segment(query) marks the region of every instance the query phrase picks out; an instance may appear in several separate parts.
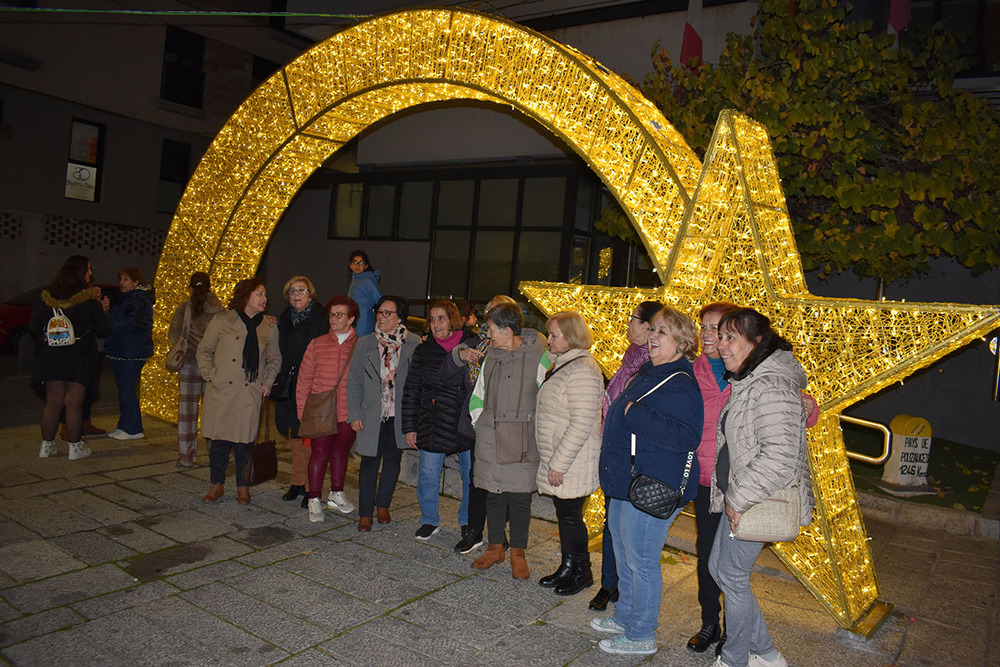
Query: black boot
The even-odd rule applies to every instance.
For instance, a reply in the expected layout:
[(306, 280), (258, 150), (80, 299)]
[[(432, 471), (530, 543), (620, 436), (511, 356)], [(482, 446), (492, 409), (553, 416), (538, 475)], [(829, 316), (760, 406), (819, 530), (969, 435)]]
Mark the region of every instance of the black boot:
[(602, 586), (589, 605), (589, 609), (597, 611), (606, 611), (609, 602), (617, 602), (619, 598), (619, 594), (617, 588), (609, 589)]
[(572, 560), (570, 555), (563, 554), (562, 562), (557, 570), (552, 574), (544, 577), (539, 580), (539, 585), (546, 588), (555, 588), (560, 584), (570, 575)]
[(725, 627), (723, 627), (721, 637), (719, 641), (716, 645), (715, 653), (716, 657), (720, 657), (722, 652), (723, 647), (727, 640), (727, 636)]
[(283, 495), (282, 499), (285, 501), (292, 501), (301, 496), (305, 495), (306, 493), (304, 485), (292, 485), (288, 491)]
[(691, 637), (688, 641), (687, 648), (695, 652), (700, 653), (704, 652), (714, 643), (720, 640), (722, 633), (720, 624), (716, 623), (704, 623), (698, 633)]
[(561, 596), (568, 596), (576, 594), (592, 585), (594, 581), (590, 561), (589, 553), (585, 553), (571, 556), (571, 572), (561, 583), (556, 586), (555, 593)]

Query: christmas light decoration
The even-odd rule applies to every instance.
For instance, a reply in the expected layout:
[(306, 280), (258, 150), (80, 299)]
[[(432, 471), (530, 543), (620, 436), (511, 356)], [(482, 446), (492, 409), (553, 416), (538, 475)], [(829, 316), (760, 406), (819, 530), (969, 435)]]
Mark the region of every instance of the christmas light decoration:
[(678, 132), (636, 90), (587, 55), (502, 19), (468, 11), (430, 9), (399, 12), (367, 21), (330, 37), (272, 75), (240, 106), (212, 142), (188, 184), (169, 231), (156, 276), (155, 355), (143, 374), (143, 409), (149, 414), (176, 421), (177, 377), (165, 371), (166, 333), (173, 310), (188, 297), (188, 276), (199, 269), (211, 274), (214, 290), (225, 301), (237, 280), (254, 274), (273, 229), (300, 186), (329, 156), (372, 124), (413, 106), (448, 100), (471, 100), (507, 106), (534, 120), (581, 156), (610, 189), (638, 230), (665, 288), (650, 291), (535, 283), (521, 288), (546, 313), (568, 308), (582, 312), (598, 338), (593, 351), (607, 372), (614, 371), (625, 347), (624, 324), (634, 305), (647, 298), (661, 298), (692, 314), (704, 302), (724, 298), (762, 309), (792, 341), (811, 379), (810, 390), (820, 401), (824, 416), (809, 435), (813, 475), (819, 498), (817, 520), (794, 544), (777, 547), (779, 555), (843, 626), (851, 626), (876, 600), (878, 589), (836, 418), (839, 410), (997, 326), (995, 309), (948, 305), (874, 303), (812, 297), (806, 289), (766, 131), (738, 114), (723, 114), (704, 168)]

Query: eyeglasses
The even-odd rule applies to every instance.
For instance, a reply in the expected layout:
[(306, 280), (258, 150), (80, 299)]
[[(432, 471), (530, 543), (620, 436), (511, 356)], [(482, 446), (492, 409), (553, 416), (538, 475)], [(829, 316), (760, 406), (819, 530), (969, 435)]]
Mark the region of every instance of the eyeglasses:
[(397, 311), (387, 310), (384, 309), (376, 311), (376, 315), (381, 317), (388, 318), (393, 315), (397, 315)]
[(309, 290), (306, 288), (291, 288), (289, 291), (289, 295), (307, 294)]
[(353, 265), (358, 265), (358, 266), (367, 264), (368, 263), (364, 260), (359, 259), (355, 260), (352, 260), (350, 263)]
[(329, 318), (339, 320), (344, 318), (348, 316), (348, 313), (340, 312), (332, 312), (329, 314)]
[(630, 319), (638, 321), (641, 323), (642, 321), (643, 320), (639, 317), (631, 314)]

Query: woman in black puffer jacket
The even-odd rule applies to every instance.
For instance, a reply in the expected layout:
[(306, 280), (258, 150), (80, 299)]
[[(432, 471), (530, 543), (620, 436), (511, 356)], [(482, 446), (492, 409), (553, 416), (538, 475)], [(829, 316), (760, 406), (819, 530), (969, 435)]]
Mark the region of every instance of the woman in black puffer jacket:
[(422, 515), (421, 524), (416, 533), (417, 540), (426, 540), (439, 531), (438, 501), (442, 468), (446, 457), (455, 453), (459, 460), (463, 491), (458, 517), (460, 526), (468, 525), (469, 476), (474, 439), (462, 434), (459, 427), (462, 420), (468, 421), (469, 388), (461, 376), (454, 373), (451, 351), (460, 343), (474, 346), (478, 336), (463, 333), (461, 316), (455, 304), (447, 300), (438, 300), (430, 307), (428, 322), (431, 334), (414, 352), (402, 400), (402, 430), (409, 446), (420, 450), (417, 492)]
[(307, 469), (310, 453), (298, 435), (299, 422), (295, 400), (298, 368), (310, 341), (329, 332), (329, 321), (326, 310), (318, 301), (315, 287), (306, 276), (294, 276), (285, 283), (282, 293), (290, 305), (278, 317), (279, 345), (283, 361), (270, 396), (275, 403), (275, 418), (277, 430), (288, 439), (292, 458), (291, 486), (282, 499), (290, 502), (301, 496), (302, 507), (306, 507), (308, 497), (306, 488), (307, 480)]

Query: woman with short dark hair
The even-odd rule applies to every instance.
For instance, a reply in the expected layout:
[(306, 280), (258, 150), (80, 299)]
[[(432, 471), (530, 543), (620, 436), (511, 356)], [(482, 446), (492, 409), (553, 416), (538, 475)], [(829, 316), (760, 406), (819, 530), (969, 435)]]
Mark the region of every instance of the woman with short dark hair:
[(422, 516), (415, 537), (424, 542), (439, 531), (440, 518), (438, 508), (441, 475), (446, 458), (454, 454), (458, 460), (463, 489), (458, 512), (459, 527), (468, 526), (469, 476), (471, 464), (471, 449), (475, 440), (461, 433), (460, 424), (468, 410), (468, 393), (463, 374), (457, 371), (450, 354), (460, 343), (475, 344), (477, 335), (463, 333), (463, 320), (456, 305), (448, 300), (436, 300), (428, 310), (428, 326), (430, 335), (415, 349), (404, 390), (402, 406), (402, 428), (408, 446), (419, 450), (417, 494)]
[(228, 310), (215, 316), (208, 326), (197, 350), (198, 366), (207, 384), (203, 405), (202, 432), (209, 444), (211, 486), (203, 501), (207, 503), (219, 501), (224, 494), (224, 485), (230, 452), (234, 452), (236, 467), (237, 498), (239, 504), (250, 504), (250, 490), (243, 482), (245, 459), (249, 447), (257, 437), (262, 399), (268, 395), (281, 364), (277, 327), (263, 315), (267, 305), (266, 287), (258, 277), (239, 281), (235, 286)]
[[(47, 458), (56, 454), (55, 438), (61, 415), (65, 410), (66, 437), (69, 446), (68, 459), (74, 460), (91, 455), (91, 451), (83, 442), (83, 406), (88, 394), (96, 390), (98, 379), (98, 357), (97, 338), (106, 336), (110, 330), (107, 319), (108, 301), (102, 297), (100, 289), (90, 285), (93, 273), (88, 259), (81, 256), (73, 256), (58, 272), (48, 289), (42, 291), (39, 302), (34, 307), (28, 331), (36, 341), (36, 364), (31, 384), (36, 393), (45, 400), (41, 421), (41, 443), (38, 457)], [(53, 326), (54, 317), (59, 317), (66, 326)]]
[(329, 333), (313, 339), (308, 345), (303, 356), (296, 395), (297, 416), (301, 420), (309, 395), (336, 390), (336, 432), (310, 436), (308, 517), (314, 522), (323, 522), (322, 488), (326, 470), (330, 469), (330, 490), (327, 506), (344, 514), (352, 513), (354, 506), (344, 494), (344, 483), (349, 453), (355, 439), (355, 433), (348, 423), (348, 370), (357, 339), (353, 325), (358, 317), (358, 305), (346, 295), (338, 295), (330, 299), (326, 305)]
[(138, 392), (142, 368), (153, 353), (153, 341), (152, 337), (154, 296), (152, 287), (145, 284), (141, 273), (136, 267), (124, 267), (119, 272), (119, 291), (111, 306), (108, 315), (111, 332), (105, 340), (104, 351), (111, 364), (117, 387), (120, 416), (116, 429), (107, 435), (112, 438), (120, 440), (139, 439), (144, 437)]
[(205, 388), (205, 382), (198, 367), (196, 358), (198, 346), (210, 321), (222, 308), (221, 302), (211, 291), (211, 282), (208, 273), (198, 271), (192, 274), (189, 280), (190, 298), (177, 308), (172, 318), (168, 333), (168, 341), (173, 346), (185, 335), (188, 343), (184, 359), (178, 374), (179, 391), (177, 433), (178, 443), (178, 467), (192, 468), (197, 462), (198, 419), (199, 403)]

